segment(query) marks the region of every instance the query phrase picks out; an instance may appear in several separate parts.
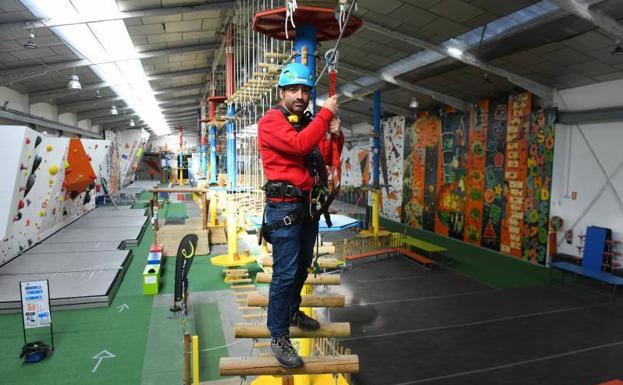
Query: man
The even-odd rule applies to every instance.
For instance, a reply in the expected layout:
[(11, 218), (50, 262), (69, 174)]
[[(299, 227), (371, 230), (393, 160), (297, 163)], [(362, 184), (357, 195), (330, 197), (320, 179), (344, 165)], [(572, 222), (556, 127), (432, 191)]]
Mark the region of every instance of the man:
[[(269, 294), (267, 324), (272, 336), (271, 349), (281, 365), (287, 368), (302, 366), (302, 361), (289, 339), (289, 329), (291, 325), (307, 330), (316, 330), (320, 327), (319, 323), (299, 310), (302, 289), (312, 261), (313, 249), (318, 232), (318, 221), (310, 218), (309, 196), (312, 189), (318, 190), (326, 184), (327, 175), (325, 165), (331, 165), (333, 147), (341, 151), (344, 140), (338, 120), (333, 117), (338, 110), (337, 96), (329, 97), (312, 121), (306, 110), (311, 97), (313, 78), (307, 66), (299, 63), (290, 63), (284, 67), (280, 75), (278, 92), (281, 100), (278, 106), (270, 110), (258, 121), (258, 144), (267, 181), (265, 188), (267, 199), (263, 230), (264, 237), (272, 244), (273, 256), (273, 271)], [(328, 132), (332, 137), (327, 139)]]

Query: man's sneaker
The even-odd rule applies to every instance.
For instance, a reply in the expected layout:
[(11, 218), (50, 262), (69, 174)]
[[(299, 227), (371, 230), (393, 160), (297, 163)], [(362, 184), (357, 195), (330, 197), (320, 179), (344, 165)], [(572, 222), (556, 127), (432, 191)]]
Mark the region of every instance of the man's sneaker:
[(308, 316), (302, 311), (298, 310), (300, 311), (295, 312), (291, 319), (290, 325), (295, 326), (300, 328), (300, 329), (308, 331), (314, 331), (319, 329), (320, 325), (318, 321)]
[(286, 368), (296, 368), (302, 366), (303, 362), (296, 350), (292, 345), (288, 335), (284, 335), (272, 339), (271, 344), (271, 349), (274, 355), (281, 365)]

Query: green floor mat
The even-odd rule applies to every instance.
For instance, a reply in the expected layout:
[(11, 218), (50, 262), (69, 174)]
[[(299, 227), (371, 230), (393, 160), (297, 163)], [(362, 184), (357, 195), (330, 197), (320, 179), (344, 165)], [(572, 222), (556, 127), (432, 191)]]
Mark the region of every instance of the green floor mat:
[(184, 219), (188, 218), (186, 207), (185, 203), (167, 203), (164, 209), (164, 219)]
[[(199, 356), (200, 380), (206, 381), (220, 378), (218, 371), (219, 358), (229, 356), (222, 330), (217, 303), (199, 303), (192, 305), (184, 327), (180, 318), (174, 318), (167, 305), (154, 307), (150, 321), (144, 366), (141, 385), (165, 385), (181, 383), (183, 372), (183, 341), (184, 329), (192, 335), (199, 335), (199, 347), (201, 351)], [(202, 293), (193, 293), (195, 297)]]
[[(56, 349), (52, 357), (37, 364), (25, 364), (18, 357), (23, 341), (20, 314), (0, 315), (0, 373), (2, 373), (2, 383), (28, 385), (32, 384), (61, 385), (77, 381), (90, 384), (135, 384), (140, 383), (147, 333), (147, 327), (151, 313), (153, 297), (142, 295), (142, 273), (149, 247), (153, 238), (152, 230), (148, 227), (138, 247), (133, 248), (134, 255), (115, 298), (109, 307), (105, 308), (52, 311)], [(92, 359), (105, 350), (116, 357), (102, 359), (98, 366), (98, 359)]]
[[(229, 289), (229, 285), (224, 282), (224, 276), (223, 267), (211, 265), (210, 259), (213, 255), (208, 256), (195, 256), (188, 276), (189, 282), (189, 287), (192, 292), (208, 291)], [(162, 285), (160, 294), (172, 294), (174, 289), (175, 267), (175, 257), (168, 257), (165, 262), (165, 272), (161, 279)], [(256, 272), (261, 270), (256, 262), (245, 267), (252, 272)]]
[(389, 230), (397, 232), (405, 232), (410, 235), (431, 243), (435, 243), (448, 249), (448, 254), (456, 260), (450, 269), (497, 288), (511, 288), (537, 286), (549, 284), (549, 273), (548, 269), (503, 254), (495, 251), (479, 247), (454, 239), (423, 230), (418, 230), (384, 218), (380, 218), (380, 225)]

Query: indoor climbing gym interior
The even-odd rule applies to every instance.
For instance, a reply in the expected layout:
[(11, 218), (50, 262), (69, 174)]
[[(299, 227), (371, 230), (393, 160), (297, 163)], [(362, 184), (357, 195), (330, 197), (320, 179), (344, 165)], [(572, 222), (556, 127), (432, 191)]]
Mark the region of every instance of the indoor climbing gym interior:
[(0, 384), (30, 385), (528, 385), (623, 385), (623, 74), (623, 0), (0, 0)]

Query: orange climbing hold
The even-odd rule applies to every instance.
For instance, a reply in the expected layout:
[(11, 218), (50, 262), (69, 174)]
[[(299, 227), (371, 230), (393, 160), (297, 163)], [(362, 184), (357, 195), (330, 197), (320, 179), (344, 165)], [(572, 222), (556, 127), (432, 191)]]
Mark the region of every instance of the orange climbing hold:
[(63, 184), (64, 189), (69, 192), (82, 193), (97, 178), (91, 166), (88, 155), (87, 155), (79, 138), (71, 138), (69, 146), (67, 160), (68, 167), (65, 168), (65, 178)]

